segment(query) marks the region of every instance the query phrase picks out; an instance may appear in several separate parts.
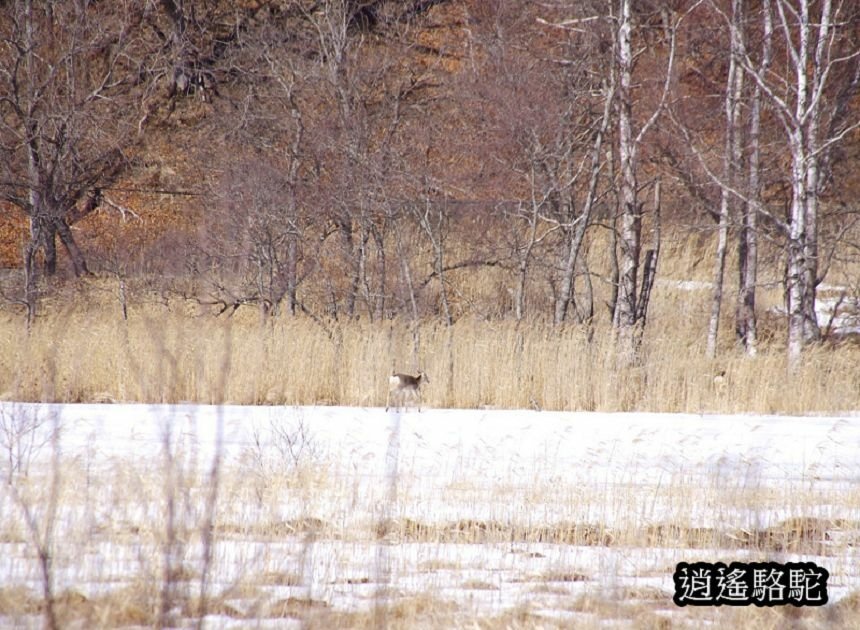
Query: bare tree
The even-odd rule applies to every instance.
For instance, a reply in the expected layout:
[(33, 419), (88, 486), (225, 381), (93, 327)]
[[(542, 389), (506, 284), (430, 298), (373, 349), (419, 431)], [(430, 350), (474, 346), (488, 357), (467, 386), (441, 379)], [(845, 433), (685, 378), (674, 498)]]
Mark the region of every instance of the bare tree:
[(43, 252), (46, 272), (51, 275), (56, 269), (56, 240), (57, 236), (68, 254), (76, 276), (88, 273), (86, 258), (69, 226), (100, 204), (100, 189), (113, 181), (124, 166), (124, 151), (136, 139), (138, 116), (136, 96), (140, 93), (142, 80), (135, 59), (145, 55), (146, 50), (137, 36), (142, 4), (133, 2), (91, 4), (50, 2), (42, 0), (18, 0), (11, 3), (0, 25), (2, 40), (0, 52), (0, 195), (28, 216), (30, 223), (30, 238), (24, 250), (25, 289), (30, 321), (34, 317), (37, 297), (37, 254)]
[[(55, 413), (46, 418), (29, 409), (13, 409), (8, 413), (0, 413), (0, 453), (10, 466), (2, 466), (3, 477), (0, 487), (8, 494), (24, 521), (28, 542), (37, 559), (43, 600), (44, 626), (50, 630), (60, 628), (56, 597), (56, 573), (54, 563), (57, 545), (56, 530), (62, 487), (61, 469), (60, 424)], [(45, 476), (38, 484), (24, 483), (32, 460), (42, 448), (50, 447), (50, 463)]]
[[(400, 16), (398, 3), (375, 3), (326, 0), (304, 14), (304, 23), (310, 35), (313, 94), (308, 100), (305, 115), (319, 175), (316, 202), (325, 221), (326, 252), (335, 253), (321, 269), (330, 288), (329, 314), (356, 317), (362, 305), (370, 317), (382, 316), (385, 306), (387, 262), (385, 234), (392, 222), (407, 216), (402, 202), (421, 194), (420, 179), (410, 172), (416, 162), (406, 154), (414, 152), (403, 132), (404, 120), (420, 109), (427, 71), (414, 67), (410, 59), (415, 44), (410, 37), (409, 17)], [(375, 46), (367, 30), (378, 21), (385, 21), (388, 46), (384, 50)]]
[[(830, 154), (834, 146), (860, 124), (847, 118), (848, 99), (843, 96), (856, 90), (860, 76), (860, 49), (854, 36), (858, 17), (856, 10), (841, 2), (802, 0), (774, 0), (775, 15), (773, 19), (785, 65), (767, 66), (764, 51), (758, 62), (746, 47), (741, 58), (745, 71), (761, 90), (781, 124), (791, 157), (790, 177), (791, 199), (787, 220), (779, 222), (787, 238), (785, 279), (788, 317), (788, 353), (791, 366), (797, 368), (804, 345), (821, 337), (815, 311), (816, 289), (822, 279), (819, 274), (819, 201), (826, 182)], [(766, 10), (764, 20), (770, 19), (770, 11)], [(731, 30), (739, 28), (729, 20)]]
[[(713, 1), (709, 5), (721, 16), (731, 51), (724, 101), (726, 113), (722, 173), (708, 163), (704, 152), (683, 124), (678, 123), (687, 142), (710, 179), (720, 190), (718, 254), (715, 260), (715, 285), (708, 339), (708, 354), (715, 354), (722, 288), (722, 272), (733, 206), (740, 206), (738, 238), (739, 289), (736, 310), (736, 332), (748, 354), (755, 354), (757, 341), (755, 295), (758, 271), (758, 240), (764, 229), (774, 230), (776, 238), (786, 245), (785, 285), (789, 327), (789, 353), (792, 365), (796, 367), (803, 345), (819, 337), (815, 311), (815, 290), (827, 268), (819, 264), (819, 199), (828, 180), (829, 158), (834, 145), (854, 127), (847, 118), (847, 94), (855, 92), (859, 82), (858, 51), (849, 34), (856, 28), (857, 16), (842, 5), (798, 3), (765, 0), (752, 11), (738, 1), (727, 3)], [(789, 190), (784, 217), (763, 203), (763, 160), (767, 157), (777, 165), (784, 162), (778, 148), (788, 149), (790, 164), (784, 186)], [(764, 156), (763, 140), (781, 137), (774, 155)], [(776, 129), (765, 128), (763, 111), (772, 111)], [(750, 107), (739, 110), (737, 105), (745, 94)], [(740, 139), (747, 127), (746, 154)], [(748, 161), (745, 177), (742, 172), (744, 156)], [(760, 18), (758, 29), (751, 16)], [(748, 112), (745, 123), (740, 111)], [(748, 88), (742, 86), (746, 76)]]
[[(206, 156), (221, 165), (214, 188), (220, 192), (212, 212), (208, 213), (199, 239), (202, 255), (195, 267), (210, 288), (210, 300), (226, 311), (247, 304), (258, 304), (265, 314), (276, 314), (282, 306), (291, 314), (324, 303), (329, 316), (385, 316), (390, 268), (386, 237), (394, 222), (414, 219), (407, 202), (420, 193), (419, 178), (410, 173), (415, 162), (410, 140), (402, 131), (403, 121), (420, 106), (426, 78), (422, 71), (404, 72), (412, 47), (409, 17), (399, 14), (404, 5), (330, 0), (321, 3), (287, 2), (276, 11), (257, 13), (230, 42), (230, 82), (225, 81), (212, 108), (218, 113), (207, 126), (235, 150), (225, 156), (210, 148)], [(388, 40), (385, 47), (376, 46), (370, 33), (382, 23)]]
[[(739, 289), (736, 313), (736, 335), (743, 344), (747, 354), (753, 356), (757, 354), (758, 330), (756, 311), (756, 289), (758, 274), (758, 234), (759, 216), (762, 212), (761, 139), (762, 117), (762, 93), (760, 85), (753, 83), (748, 128), (749, 163), (748, 168), (747, 197), (743, 203), (743, 214), (738, 246)], [(762, 0), (763, 27), (761, 41), (761, 52), (757, 71), (763, 76), (767, 74), (771, 61), (773, 32), (770, 0)]]
[(430, 245), (433, 257), (433, 269), (429, 277), (434, 278), (438, 282), (439, 290), (439, 299), (443, 320), (448, 327), (453, 324), (454, 320), (449, 299), (449, 289), (446, 283), (445, 272), (446, 241), (448, 234), (448, 210), (444, 200), (435, 200), (432, 195), (425, 195), (423, 202), (409, 204), (409, 208), (425, 238)]
[(263, 316), (278, 314), (284, 306), (289, 314), (294, 314), (300, 306), (298, 289), (314, 265), (306, 263), (304, 237), (313, 240), (314, 219), (299, 207), (300, 192), (290, 165), (285, 166), (252, 153), (246, 156), (235, 156), (221, 175), (215, 202), (209, 212), (199, 242), (198, 268), (209, 289), (210, 301), (220, 306), (221, 312), (234, 311), (244, 305), (258, 305)]
[(559, 324), (565, 320), (572, 293), (574, 278), (586, 231), (590, 225), (599, 194), (598, 185), (602, 168), (603, 143), (610, 127), (612, 106), (615, 96), (615, 72), (611, 69), (609, 81), (604, 81), (601, 90), (603, 101), (603, 111), (596, 123), (596, 130), (593, 135), (592, 146), (588, 157), (589, 165), (586, 190), (582, 205), (574, 224), (568, 228), (559, 295), (556, 301), (554, 316), (555, 323)]
[[(590, 320), (593, 312), (589, 276), (582, 251), (602, 193), (600, 184), (605, 165), (602, 148), (609, 132), (615, 93), (615, 73), (604, 74), (612, 51), (610, 29), (591, 6), (533, 6), (524, 3), (484, 6), (479, 18), (489, 25), (471, 39), (475, 54), (468, 89), (478, 98), (486, 131), (481, 140), (488, 146), (493, 161), (501, 164), (508, 177), (504, 184), (507, 196), (516, 198), (495, 203), (505, 221), (504, 233), (514, 274), (513, 305), (516, 319), (525, 317), (527, 286), (537, 279), (549, 282), (554, 299), (550, 307), (555, 324), (563, 323), (572, 309), (581, 321)], [(576, 309), (575, 283), (578, 275), (586, 278), (582, 309)]]
[(742, 148), (741, 100), (744, 87), (744, 75), (739, 63), (739, 56), (743, 48), (741, 24), (744, 16), (743, 0), (732, 0), (730, 9), (733, 26), (730, 30), (729, 61), (724, 99), (725, 125), (725, 146), (723, 154), (723, 181), (728, 183), (728, 187), (721, 187), (718, 223), (718, 241), (714, 263), (713, 290), (706, 351), (708, 357), (714, 358), (716, 354), (723, 292), (726, 257), (732, 209), (736, 204), (736, 200), (731, 191), (731, 187), (737, 188), (736, 175), (741, 166)]
[[(769, 16), (769, 1), (765, 0), (760, 8), (752, 8), (742, 0), (712, 1), (688, 31), (700, 61), (689, 74), (697, 78), (692, 82), (694, 98), (678, 98), (677, 103), (688, 102), (693, 105), (682, 112), (677, 106), (671, 109), (672, 118), (683, 137), (680, 150), (664, 147), (664, 151), (687, 189), (717, 226), (717, 246), (714, 259), (713, 288), (706, 346), (706, 354), (712, 358), (716, 355), (721, 314), (725, 291), (725, 267), (730, 237), (736, 234), (738, 247), (738, 295), (735, 313), (735, 332), (749, 354), (755, 354), (757, 332), (755, 306), (758, 259), (759, 216), (764, 213), (762, 201), (762, 147), (762, 109), (761, 92), (755, 82), (745, 80), (742, 55), (751, 40), (760, 37), (763, 51), (762, 67), (769, 65), (771, 38), (768, 19), (761, 34), (750, 27), (757, 10)], [(709, 97), (722, 98), (723, 108), (722, 131), (716, 119), (706, 114), (702, 116), (701, 101)], [(688, 151), (695, 157), (694, 163), (680, 166), (678, 154)], [(708, 65), (726, 69), (716, 78), (706, 71)], [(697, 182), (696, 166), (706, 174), (705, 183)], [(716, 188), (719, 196), (716, 200), (707, 193), (710, 188)], [(732, 22), (727, 28), (722, 20), (713, 22), (713, 16)], [(722, 85), (716, 81), (724, 78)]]
[[(686, 13), (678, 17), (661, 14), (668, 35), (665, 71), (661, 93), (651, 114), (636, 128), (633, 106), (634, 100), (634, 86), (633, 79), (636, 54), (632, 45), (636, 22), (641, 16), (634, 15), (632, 0), (618, 0), (616, 42), (616, 60), (618, 72), (617, 111), (617, 137), (620, 166), (619, 170), (620, 224), (618, 239), (620, 256), (617, 300), (613, 317), (613, 323), (620, 336), (621, 348), (628, 363), (636, 361), (639, 334), (647, 312), (647, 299), (643, 300), (648, 293), (637, 293), (642, 241), (643, 206), (638, 200), (638, 163), (643, 140), (663, 112), (670, 89), (674, 66), (677, 28)], [(657, 261), (656, 247), (649, 256), (650, 275), (655, 273)]]

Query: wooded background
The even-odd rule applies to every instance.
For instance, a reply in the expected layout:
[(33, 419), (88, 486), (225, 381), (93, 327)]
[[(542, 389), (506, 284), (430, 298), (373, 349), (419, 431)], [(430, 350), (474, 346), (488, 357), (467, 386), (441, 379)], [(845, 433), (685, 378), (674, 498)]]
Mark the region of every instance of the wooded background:
[(682, 281), (695, 272), (671, 261), (671, 251), (693, 238), (696, 261), (709, 268), (710, 314), (700, 327), (710, 357), (732, 337), (747, 355), (758, 352), (764, 316), (756, 297), (765, 288), (780, 290), (783, 303), (764, 327), (766, 338), (778, 338), (795, 368), (805, 347), (825, 337), (815, 313), (821, 283), (838, 286), (841, 308), (851, 308), (860, 294), (856, 165), (859, 145), (860, 5), (840, 0), (641, 0), (528, 2), (513, 0), (250, 0), (235, 2), (193, 0), (9, 1), (0, 11), (0, 247), (3, 300), (35, 322), (42, 306), (75, 276), (116, 279), (123, 307), (144, 294), (191, 301), (225, 314), (254, 306), (264, 317), (293, 315), (321, 320), (436, 320), (449, 325), (463, 317), (608, 324), (634, 364), (644, 331), (674, 325), (648, 318), (651, 291), (661, 276)]

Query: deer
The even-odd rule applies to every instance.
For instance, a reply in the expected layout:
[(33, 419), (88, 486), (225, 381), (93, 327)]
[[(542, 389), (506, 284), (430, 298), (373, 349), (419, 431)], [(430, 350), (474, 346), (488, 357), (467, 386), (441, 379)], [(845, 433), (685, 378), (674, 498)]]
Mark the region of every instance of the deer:
[(396, 402), (400, 402), (400, 407), (405, 407), (406, 402), (409, 397), (417, 399), (418, 403), (418, 411), (421, 412), (421, 400), (420, 387), (425, 383), (430, 383), (429, 379), (423, 371), (419, 371), (417, 376), (399, 373), (393, 373), (389, 378), (389, 389), (386, 407), (387, 412), (391, 406), (392, 397)]

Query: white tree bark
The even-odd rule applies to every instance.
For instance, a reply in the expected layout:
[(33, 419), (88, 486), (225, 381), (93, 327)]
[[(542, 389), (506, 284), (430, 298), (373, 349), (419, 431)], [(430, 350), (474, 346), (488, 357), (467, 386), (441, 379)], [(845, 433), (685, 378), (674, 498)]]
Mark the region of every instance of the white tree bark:
[[(818, 198), (821, 186), (821, 169), (832, 146), (860, 124), (824, 125), (823, 120), (837, 121), (842, 119), (845, 100), (831, 100), (825, 90), (842, 74), (851, 77), (853, 73), (839, 73), (836, 67), (848, 63), (857, 64), (860, 50), (847, 31), (854, 26), (843, 18), (844, 3), (833, 4), (832, 0), (773, 0), (776, 16), (775, 25), (787, 54), (783, 74), (762, 64), (756, 67), (746, 51), (743, 58), (744, 69), (754, 80), (784, 128), (791, 157), (791, 199), (787, 232), (785, 287), (788, 319), (788, 355), (791, 368), (797, 369), (804, 346), (821, 337), (815, 314), (816, 288), (818, 281)], [(836, 29), (846, 29), (845, 37), (837, 36)]]
[[(622, 363), (631, 364), (637, 360), (639, 333), (645, 320), (647, 303), (640, 305), (637, 290), (640, 263), (642, 228), (642, 206), (638, 201), (637, 165), (638, 151), (643, 139), (664, 111), (671, 85), (676, 46), (676, 32), (683, 15), (667, 27), (670, 37), (662, 93), (658, 103), (648, 119), (634, 133), (633, 100), (633, 69), (635, 57), (632, 45), (632, 34), (634, 19), (632, 11), (632, 0), (619, 0), (618, 30), (616, 38), (618, 85), (617, 97), (618, 145), (620, 168), (619, 192), (620, 206), (620, 227), (618, 231), (619, 261), (618, 293), (613, 316), (613, 324), (618, 334)], [(650, 261), (652, 273), (656, 268), (658, 249), (654, 248)]]
[[(791, 181), (792, 193), (788, 255), (787, 287), (789, 328), (788, 333), (788, 353), (791, 366), (795, 369), (799, 363), (802, 350), (806, 343), (817, 338), (819, 334), (815, 313), (815, 305), (817, 274), (817, 211), (819, 143), (818, 132), (821, 113), (822, 67), (824, 49), (827, 45), (832, 5), (830, 0), (825, 0), (821, 5), (820, 21), (816, 27), (810, 14), (810, 0), (801, 0), (797, 11), (785, 0), (778, 0), (777, 5), (780, 22), (784, 30), (790, 34), (794, 25), (797, 31), (797, 46), (789, 46), (795, 76), (793, 116), (789, 118), (789, 144), (792, 155)], [(812, 58), (812, 40), (817, 38), (815, 53)]]
[[(761, 131), (762, 93), (761, 87), (757, 83), (753, 89), (750, 107), (749, 132), (748, 142), (750, 147), (747, 198), (744, 204), (744, 211), (739, 242), (739, 287), (736, 317), (736, 332), (748, 356), (757, 355), (757, 343), (756, 292), (758, 264), (758, 215), (762, 212), (761, 187), (761, 149), (760, 145)], [(758, 71), (763, 77), (769, 69), (772, 53), (773, 25), (770, 0), (764, 0), (762, 4), (763, 20), (762, 45), (761, 59)]]
[[(730, 58), (724, 103), (726, 123), (723, 175), (729, 186), (735, 187), (736, 176), (742, 159), (742, 139), (740, 105), (743, 89), (743, 73), (738, 63), (738, 57), (742, 50), (742, 34), (741, 25), (744, 11), (743, 0), (733, 0), (731, 5), (733, 27), (730, 31)], [(718, 241), (714, 264), (714, 285), (707, 341), (707, 356), (713, 359), (716, 355), (723, 293), (726, 257), (731, 210), (734, 205), (734, 196), (727, 187), (722, 187), (721, 191), (718, 227)]]
[(614, 321), (623, 337), (630, 336), (632, 341), (632, 330), (636, 323), (637, 280), (641, 245), (641, 213), (637, 200), (636, 147), (633, 132), (631, 87), (632, 83), (633, 55), (631, 39), (632, 23), (632, 13), (631, 0), (621, 0), (620, 7), (617, 49), (619, 85), (618, 94), (618, 134), (620, 169), (621, 224), (619, 234), (620, 255), (618, 296)]

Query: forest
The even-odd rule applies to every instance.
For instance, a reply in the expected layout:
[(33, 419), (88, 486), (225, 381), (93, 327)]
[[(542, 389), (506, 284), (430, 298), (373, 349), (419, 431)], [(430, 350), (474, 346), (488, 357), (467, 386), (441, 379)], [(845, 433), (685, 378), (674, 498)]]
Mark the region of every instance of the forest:
[[(378, 402), (388, 368), (429, 368), (444, 376), (436, 395), (439, 405), (506, 404), (556, 408), (719, 407), (726, 377), (737, 399), (753, 378), (799, 378), (813, 398), (740, 401), (742, 409), (856, 408), (858, 385), (854, 372), (860, 291), (856, 162), (859, 156), (860, 6), (827, 0), (520, 1), (392, 0), (145, 0), (52, 2), (21, 0), (5, 3), (0, 23), (0, 289), (8, 371), (0, 389), (28, 399), (90, 400), (139, 383), (125, 398), (216, 400), (215, 384), (180, 385), (181, 372), (206, 371), (236, 344), (256, 367), (253, 382), (231, 394), (240, 401)], [(272, 356), (272, 336), (286, 335), (297, 344), (291, 352), (330, 355), (329, 377), (315, 373), (303, 395), (263, 373), (286, 360), (279, 375), (296, 370), (295, 361)], [(178, 374), (168, 387), (131, 356), (146, 346), (169, 354)], [(636, 374), (623, 382), (579, 392), (584, 372)], [(509, 344), (511, 357), (491, 375), (475, 364), (500, 354), (494, 341)], [(48, 392), (38, 376), (47, 361), (63, 374)], [(97, 333), (115, 350), (104, 357), (90, 346)], [(376, 375), (348, 391), (333, 381), (361, 381), (368, 369)], [(668, 391), (706, 389), (694, 399)], [(61, 338), (72, 359), (54, 349)]]

